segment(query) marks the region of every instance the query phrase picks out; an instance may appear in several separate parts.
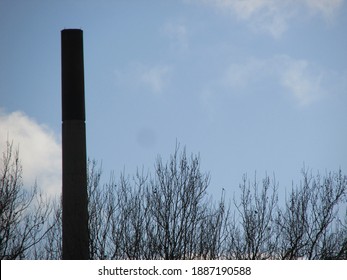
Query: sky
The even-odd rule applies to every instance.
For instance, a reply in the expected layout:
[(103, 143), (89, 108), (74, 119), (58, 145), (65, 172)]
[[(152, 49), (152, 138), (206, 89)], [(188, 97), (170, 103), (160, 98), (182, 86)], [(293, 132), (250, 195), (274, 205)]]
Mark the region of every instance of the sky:
[(281, 193), (300, 181), (302, 167), (314, 172), (347, 171), (347, 109), (347, 16), (347, 4), (345, 0), (136, 0), (100, 1), (82, 0), (42, 1), (0, 0), (0, 153), (4, 151), (6, 139), (12, 140), (18, 149), (23, 166), (25, 186), (31, 186), (36, 182), (46, 194), (59, 194), (61, 190), (61, 90), (60, 31), (65, 28), (81, 28), (84, 35), (85, 94), (86, 104), (87, 148), (88, 158), (97, 160), (102, 166), (106, 182), (112, 171), (118, 178), (121, 172), (132, 176), (137, 168), (153, 173), (156, 160), (160, 155), (165, 162), (174, 151), (177, 142), (189, 153), (200, 155), (202, 172), (210, 173), (211, 179), (208, 192), (218, 198), (223, 187), (231, 198), (245, 174), (253, 181), (255, 174), (259, 183), (265, 175), (275, 176)]

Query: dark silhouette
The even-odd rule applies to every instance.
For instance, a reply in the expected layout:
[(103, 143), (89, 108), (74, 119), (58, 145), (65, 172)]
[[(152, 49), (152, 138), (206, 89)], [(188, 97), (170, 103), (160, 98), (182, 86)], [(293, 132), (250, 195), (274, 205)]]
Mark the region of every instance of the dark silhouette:
[(86, 142), (85, 127), (84, 81), (83, 46), (83, 34), (82, 30), (74, 29), (67, 29), (61, 31), (62, 63), (62, 119), (63, 179), (62, 204), (63, 209), (62, 216), (63, 259), (89, 259), (89, 246), (87, 200)]
[[(345, 211), (347, 194), (347, 177), (340, 172), (328, 173), (324, 176), (310, 174), (307, 170), (303, 170), (303, 179), (299, 186), (292, 186), (282, 203), (278, 198), (278, 183), (267, 176), (260, 182), (256, 178), (251, 182), (245, 175), (240, 186), (240, 197), (234, 197), (232, 204), (225, 202), (225, 196), (230, 187), (223, 190), (220, 200), (216, 202), (207, 194), (209, 174), (200, 171), (200, 158), (195, 156), (187, 157), (185, 151), (179, 153), (178, 148), (165, 164), (159, 157), (152, 174), (137, 173), (133, 178), (122, 175), (118, 181), (112, 175), (108, 183), (102, 183), (102, 169), (94, 162), (89, 162), (88, 175), (88, 203), (89, 215), (88, 220), (90, 259), (347, 259), (347, 216)], [(17, 153), (12, 152), (12, 146), (8, 144), (8, 148), (0, 165), (1, 191), (0, 202), (0, 259), (62, 259), (62, 210), (60, 205), (47, 204), (37, 192), (25, 197), (20, 178), (22, 173)]]

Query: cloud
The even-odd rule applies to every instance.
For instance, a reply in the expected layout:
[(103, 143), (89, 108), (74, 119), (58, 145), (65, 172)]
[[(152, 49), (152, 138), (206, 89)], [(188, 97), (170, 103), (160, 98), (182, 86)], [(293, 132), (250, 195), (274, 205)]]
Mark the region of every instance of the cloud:
[(324, 19), (330, 20), (333, 18), (343, 4), (344, 0), (306, 0), (306, 3), (310, 11), (313, 12), (317, 13), (326, 18)]
[(226, 87), (231, 87), (235, 89), (239, 92), (246, 88), (251, 87), (258, 83), (269, 83), (274, 84), (283, 89), (281, 92), (286, 92), (290, 94), (299, 106), (305, 106), (313, 103), (332, 91), (332, 85), (336, 83), (339, 75), (335, 75), (324, 70), (318, 66), (313, 64), (306, 60), (294, 59), (285, 55), (280, 55), (265, 59), (257, 59), (251, 58), (243, 63), (232, 64), (227, 68), (220, 84)]
[(290, 21), (307, 14), (320, 16), (327, 20), (331, 20), (343, 4), (344, 0), (264, 0), (197, 0), (196, 2), (211, 6), (217, 10), (229, 14), (233, 17), (235, 17), (240, 21), (248, 22), (247, 23), (251, 29), (257, 32), (262, 32), (267, 33), (276, 38), (281, 36), (287, 29)]
[(170, 39), (172, 44), (172, 48), (180, 50), (186, 50), (188, 47), (188, 33), (186, 25), (182, 23), (178, 22), (174, 22), (170, 21), (165, 24), (161, 29), (161, 31), (164, 35)]
[(117, 85), (133, 88), (144, 87), (153, 93), (158, 94), (162, 93), (167, 86), (170, 80), (171, 67), (167, 65), (163, 65), (159, 64), (157, 65), (149, 66), (139, 63), (135, 64), (130, 64), (126, 69), (120, 70), (115, 70), (115, 77)]
[(266, 60), (255, 59), (250, 57), (246, 62), (242, 63), (238, 63), (232, 64), (226, 69), (225, 75), (223, 79), (223, 83), (227, 86), (235, 87), (240, 88), (247, 86), (247, 84), (254, 83), (257, 81), (262, 80), (272, 72), (271, 68), (273, 67), (272, 63)]
[(317, 70), (305, 60), (293, 60), (287, 57), (285, 57), (280, 61), (282, 70), (280, 73), (280, 81), (281, 85), (289, 90), (295, 98), (299, 105), (307, 105), (311, 103), (324, 95), (326, 91), (322, 83), (323, 70)]
[(39, 188), (47, 195), (55, 195), (61, 193), (61, 146), (55, 134), (47, 127), (38, 123), (23, 113), (18, 111), (7, 114), (0, 110), (0, 153), (2, 155), (6, 146), (5, 144), (7, 140), (12, 141), (15, 148), (19, 148), (19, 155), (23, 168), (23, 180), (25, 188), (30, 188), (37, 182)]
[(162, 92), (167, 83), (168, 83), (169, 77), (170, 68), (167, 66), (156, 66), (149, 68), (145, 68), (140, 71), (140, 81), (144, 84), (150, 87), (153, 92), (158, 93)]

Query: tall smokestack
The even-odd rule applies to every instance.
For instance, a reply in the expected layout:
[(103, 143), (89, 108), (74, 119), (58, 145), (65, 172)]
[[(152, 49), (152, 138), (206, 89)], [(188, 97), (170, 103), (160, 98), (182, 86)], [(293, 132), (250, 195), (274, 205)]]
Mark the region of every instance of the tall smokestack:
[(88, 209), (87, 206), (87, 182), (86, 149), (85, 116), (84, 85), (83, 38), (83, 31), (78, 29), (63, 29), (61, 33), (62, 75), (62, 158), (63, 165), (62, 168), (62, 182), (63, 180), (62, 195), (63, 213), (62, 217), (63, 223), (63, 253), (62, 258), (68, 260), (80, 260), (89, 259)]

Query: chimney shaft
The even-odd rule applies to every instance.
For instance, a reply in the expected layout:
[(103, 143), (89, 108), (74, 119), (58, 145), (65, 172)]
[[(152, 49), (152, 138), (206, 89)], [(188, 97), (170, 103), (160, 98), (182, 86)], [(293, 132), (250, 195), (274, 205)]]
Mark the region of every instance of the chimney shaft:
[(62, 258), (68, 260), (80, 260), (89, 259), (88, 209), (87, 202), (87, 176), (86, 153), (85, 112), (84, 89), (83, 37), (83, 31), (78, 29), (65, 29), (61, 31), (62, 79), (62, 137), (63, 161), (62, 172), (63, 182), (62, 197), (63, 211), (62, 215), (63, 225), (63, 253)]

